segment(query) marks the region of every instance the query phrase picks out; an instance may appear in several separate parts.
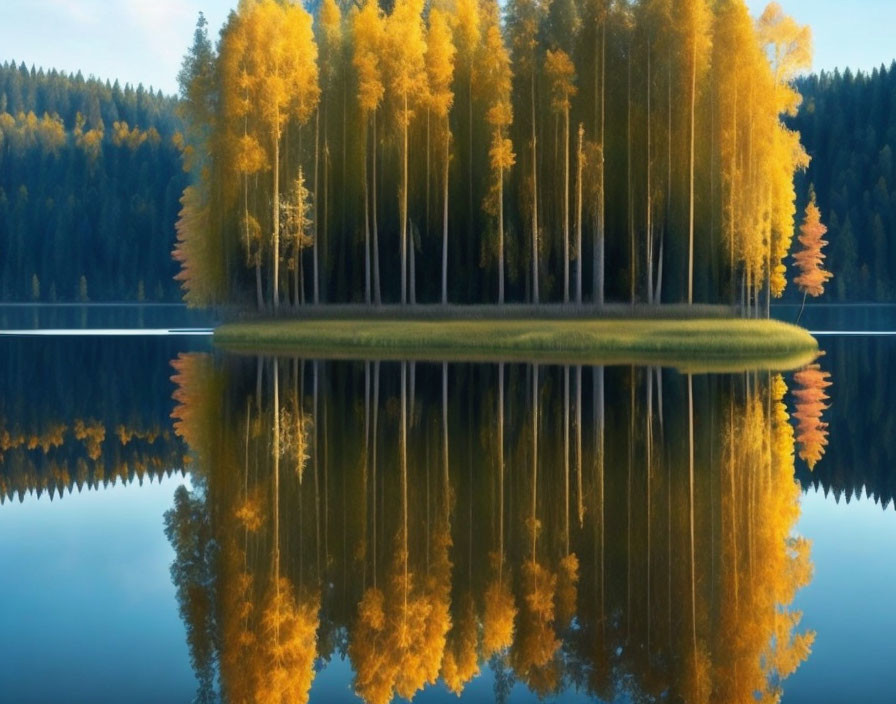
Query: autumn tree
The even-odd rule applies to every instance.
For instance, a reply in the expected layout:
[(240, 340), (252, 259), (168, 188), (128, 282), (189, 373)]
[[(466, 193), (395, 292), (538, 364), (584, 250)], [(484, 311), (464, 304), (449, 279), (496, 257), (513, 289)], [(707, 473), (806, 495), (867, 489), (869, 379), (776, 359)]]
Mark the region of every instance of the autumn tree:
[[(318, 236), (313, 239), (313, 300), (316, 305), (320, 299), (320, 278), (321, 240), (328, 237), (330, 164), (329, 119), (329, 104), (328, 97), (335, 93), (338, 77), (338, 71), (341, 66), (343, 54), (343, 31), (342, 12), (335, 0), (322, 0), (317, 18), (319, 26), (320, 63), (323, 68), (321, 97), (323, 102), (323, 165), (322, 184), (315, 181), (314, 187), (316, 194), (315, 202), (319, 202), (321, 189), (328, 196), (324, 198), (323, 213), (315, 212), (316, 226), (323, 222), (323, 228), (318, 227)], [(315, 132), (315, 175), (320, 160), (318, 139), (320, 139), (318, 126)], [(320, 122), (320, 114), (321, 106), (318, 105), (316, 123)]]
[(503, 306), (505, 298), (505, 242), (504, 187), (505, 175), (516, 162), (512, 142), (507, 136), (507, 131), (513, 120), (513, 109), (511, 101), (511, 78), (510, 57), (497, 23), (492, 23), (487, 26), (484, 47), (484, 79), (492, 99), (487, 115), (487, 120), (492, 130), (492, 140), (489, 154), (493, 176), (492, 186), (486, 201), (486, 210), (497, 216), (498, 244), (498, 303)]
[(538, 189), (537, 98), (538, 66), (540, 57), (538, 37), (538, 32), (544, 10), (538, 0), (513, 0), (508, 6), (508, 27), (512, 50), (512, 63), (516, 67), (516, 74), (525, 86), (528, 100), (529, 144), (530, 157), (528, 183), (526, 188), (528, 204), (530, 212), (528, 217), (531, 236), (531, 299), (535, 304), (539, 304), (539, 240), (540, 236), (538, 204)]
[(465, 81), (467, 149), (466, 160), (467, 171), (466, 176), (467, 184), (467, 240), (472, 243), (474, 236), (474, 221), (473, 182), (475, 169), (473, 147), (474, 125), (473, 114), (474, 92), (474, 81), (482, 40), (482, 20), (479, 0), (456, 0), (453, 16), (455, 31), (455, 44), (458, 50), (459, 80), (461, 72)]
[(282, 207), (283, 222), (282, 227), (289, 254), (289, 269), (293, 272), (294, 280), (295, 304), (299, 305), (299, 281), (302, 251), (314, 243), (314, 225), (311, 215), (313, 206), (311, 194), (306, 186), (303, 171), (300, 166), (298, 174)]
[(247, 21), (257, 26), (258, 33), (252, 38), (262, 52), (253, 77), (253, 102), (258, 112), (258, 117), (267, 135), (271, 149), (270, 161), (273, 174), (272, 199), (272, 300), (275, 311), (279, 307), (280, 213), (281, 137), (287, 122), (294, 117), (300, 125), (305, 124), (314, 112), (320, 96), (317, 65), (317, 49), (312, 30), (312, 18), (301, 5), (288, 4), (282, 5), (272, 0), (261, 0), (249, 6)]
[(710, 11), (706, 0), (678, 0), (673, 5), (673, 11), (679, 19), (680, 44), (682, 76), (685, 86), (688, 105), (688, 277), (688, 303), (693, 304), (694, 252), (695, 202), (696, 135), (698, 79), (705, 70), (707, 64), (706, 59), (710, 46), (709, 24), (710, 20)]
[(552, 109), (563, 117), (564, 173), (563, 185), (563, 257), (564, 261), (563, 292), (564, 303), (569, 303), (570, 221), (569, 175), (570, 150), (569, 117), (571, 106), (571, 98), (577, 92), (574, 84), (575, 68), (568, 54), (560, 49), (546, 52), (545, 71), (552, 87)]
[(449, 221), (449, 176), (451, 135), (450, 114), (454, 99), (452, 84), (454, 79), (456, 48), (454, 44), (450, 25), (451, 17), (447, 12), (435, 7), (430, 11), (427, 38), (426, 63), (429, 93), (429, 109), (437, 120), (442, 123), (443, 136), (442, 207), (441, 302), (447, 304), (448, 229)]
[(794, 281), (803, 295), (803, 306), (800, 311), (800, 318), (808, 296), (817, 297), (823, 294), (825, 285), (834, 276), (831, 272), (824, 269), (824, 261), (826, 257), (822, 250), (828, 244), (824, 237), (828, 229), (821, 221), (821, 214), (816, 202), (814, 188), (810, 193), (810, 200), (806, 207), (804, 221), (800, 228), (800, 234), (798, 238), (802, 248), (794, 254), (795, 266), (801, 271)]
[[(385, 33), (384, 20), (377, 0), (367, 0), (353, 18), (354, 53), (352, 59), (358, 78), (358, 101), (364, 125), (364, 166), (362, 171), (365, 212), (364, 217), (365, 239), (365, 301), (381, 303), (381, 294), (379, 260), (376, 171), (377, 159), (377, 139), (376, 116), (385, 92), (381, 53), (384, 47)], [(373, 293), (371, 296), (371, 255), (373, 259), (372, 276)], [(368, 164), (371, 168), (370, 180), (367, 174)]]
[(415, 105), (419, 95), (425, 92), (426, 84), (425, 56), (426, 44), (422, 19), (422, 0), (397, 0), (391, 14), (386, 21), (386, 41), (391, 91), (396, 102), (402, 139), (401, 158), (401, 177), (399, 189), (400, 219), (401, 303), (406, 305), (408, 290), (407, 277), (409, 160), (410, 160), (409, 133)]
[[(774, 131), (774, 152), (770, 166), (773, 176), (770, 180), (771, 197), (771, 227), (766, 275), (768, 279), (768, 299), (781, 296), (786, 285), (784, 261), (791, 247), (795, 196), (793, 181), (794, 171), (808, 167), (808, 157), (799, 142), (799, 135), (779, 123)], [(772, 107), (776, 115), (795, 117), (802, 99), (792, 84), (798, 73), (811, 67), (812, 57), (812, 35), (808, 25), (800, 25), (792, 18), (784, 14), (779, 4), (773, 1), (765, 9), (757, 23), (758, 37), (769, 58), (773, 88), (771, 93)]]

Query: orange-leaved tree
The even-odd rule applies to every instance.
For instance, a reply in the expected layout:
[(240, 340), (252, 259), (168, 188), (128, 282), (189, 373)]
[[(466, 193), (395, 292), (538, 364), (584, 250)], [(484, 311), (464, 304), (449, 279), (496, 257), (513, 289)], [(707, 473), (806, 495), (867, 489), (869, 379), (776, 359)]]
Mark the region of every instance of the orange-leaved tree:
[(803, 248), (794, 254), (795, 266), (801, 271), (794, 281), (804, 294), (803, 302), (797, 322), (802, 315), (807, 296), (818, 297), (823, 293), (825, 284), (832, 278), (833, 274), (829, 271), (825, 270), (823, 264), (826, 257), (822, 250), (828, 244), (824, 238), (827, 228), (821, 221), (821, 214), (816, 202), (814, 189), (810, 189), (810, 199), (805, 211), (804, 221), (800, 228), (799, 241)]

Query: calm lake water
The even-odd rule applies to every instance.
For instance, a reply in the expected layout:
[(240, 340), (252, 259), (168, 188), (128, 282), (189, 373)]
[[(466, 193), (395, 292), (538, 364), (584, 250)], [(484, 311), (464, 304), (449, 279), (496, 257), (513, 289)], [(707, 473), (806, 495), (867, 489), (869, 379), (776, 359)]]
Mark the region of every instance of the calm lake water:
[[(672, 369), (352, 362), (224, 355), (203, 336), (69, 336), (0, 336), (0, 702), (66, 702), (329, 701), (466, 701), (745, 702), (780, 693), (784, 702), (892, 702), (896, 517), (896, 408), (896, 336), (824, 335), (818, 367), (797, 372), (683, 375)], [(0, 308), (5, 329), (106, 327), (203, 328), (208, 321), (176, 311), (119, 311), (101, 321), (96, 310), (51, 311)], [(879, 332), (896, 329), (896, 308), (809, 308), (802, 321), (817, 331)], [(793, 321), (798, 309), (782, 307), (775, 316)]]

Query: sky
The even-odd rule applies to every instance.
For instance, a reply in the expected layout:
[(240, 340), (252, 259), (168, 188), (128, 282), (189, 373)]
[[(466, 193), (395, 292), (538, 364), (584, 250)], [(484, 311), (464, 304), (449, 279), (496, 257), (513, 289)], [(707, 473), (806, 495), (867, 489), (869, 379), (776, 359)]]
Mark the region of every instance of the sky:
[[(237, 0), (0, 0), (0, 60), (58, 69), (134, 84), (140, 83), (171, 93), (177, 91), (176, 77), (183, 54), (190, 44), (198, 11), (205, 11), (214, 37)], [(779, 0), (785, 10), (800, 22), (812, 24), (815, 40), (815, 69), (850, 68), (868, 70), (896, 59), (896, 48), (892, 41), (892, 27), (896, 25), (896, 1), (888, 0)], [(754, 14), (760, 14), (767, 0), (747, 0)]]

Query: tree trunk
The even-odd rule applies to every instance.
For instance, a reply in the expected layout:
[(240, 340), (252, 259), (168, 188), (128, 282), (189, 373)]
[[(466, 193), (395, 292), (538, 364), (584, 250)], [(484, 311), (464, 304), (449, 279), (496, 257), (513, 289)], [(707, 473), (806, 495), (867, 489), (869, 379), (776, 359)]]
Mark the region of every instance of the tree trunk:
[(532, 267), (533, 303), (538, 306), (539, 300), (538, 227), (538, 205), (537, 170), (537, 144), (535, 98), (535, 70), (533, 67), (531, 78), (531, 89), (530, 93), (531, 103), (532, 157), (532, 235)]
[[(319, 241), (323, 234), (323, 229), (320, 225), (317, 194), (319, 189), (318, 175), (319, 161), (320, 156), (319, 149), (320, 107), (318, 108), (315, 117), (315, 195), (314, 199), (316, 235), (313, 242), (313, 301), (316, 305), (319, 301)], [(324, 191), (326, 194), (326, 137), (325, 137), (324, 160)], [(325, 198), (324, 203), (324, 223), (326, 220), (326, 214), (327, 204)], [(325, 117), (325, 133), (326, 131), (326, 115)]]
[(691, 59), (690, 121), (690, 135), (689, 174), (689, 246), (688, 269), (688, 304), (693, 305), (694, 244), (695, 200), (695, 131), (696, 109), (696, 40), (695, 38)]
[(564, 112), (564, 219), (563, 223), (564, 241), (564, 303), (569, 303), (570, 295), (570, 268), (569, 243), (570, 235), (569, 230), (570, 212), (569, 189), (569, 168), (570, 152), (569, 143), (570, 139), (569, 128), (569, 108), (567, 107)]
[(634, 211), (632, 153), (632, 102), (631, 98), (632, 68), (632, 40), (629, 38), (627, 65), (627, 104), (626, 123), (627, 145), (627, 208), (628, 230), (630, 249), (630, 304), (635, 305), (636, 287), (636, 257)]
[(498, 181), (498, 231), (499, 240), (498, 244), (499, 272), (499, 288), (498, 301), (499, 305), (503, 305), (505, 301), (504, 246), (504, 217), (503, 194), (503, 165), (499, 168)]
[(799, 313), (797, 318), (794, 324), (798, 325), (800, 321), (804, 311), (807, 298), (809, 292), (804, 292), (804, 295)]
[(650, 42), (652, 37), (647, 36), (647, 78), (646, 82), (647, 90), (646, 139), (646, 266), (647, 279), (646, 284), (647, 301), (649, 305), (653, 303), (653, 265), (654, 253), (653, 249), (652, 174), (652, 127), (651, 123), (652, 77), (651, 67), (652, 59)]
[(279, 306), (279, 233), (280, 209), (279, 186), (280, 175), (279, 171), (280, 151), (280, 139), (278, 133), (274, 140), (273, 188), (273, 244), (272, 248), (273, 266), (273, 275), (272, 292), (273, 308), (276, 314)]
[(598, 173), (599, 189), (595, 233), (593, 285), (594, 289), (593, 296), (594, 302), (599, 306), (604, 306), (605, 274), (605, 140), (606, 115), (605, 111), (606, 93), (606, 75), (605, 70), (606, 48), (606, 18), (602, 21), (601, 38), (600, 98), (600, 161), (598, 165)]
[(409, 235), (410, 278), (410, 301), (411, 305), (416, 305), (416, 238), (414, 228), (410, 228)]
[(449, 177), (450, 155), (450, 125), (448, 116), (446, 114), (445, 129), (445, 148), (443, 182), (443, 231), (442, 264), (441, 301), (443, 305), (447, 304), (447, 276), (448, 254), (448, 228), (449, 206)]
[(583, 253), (582, 228), (583, 190), (582, 186), (583, 170), (583, 143), (584, 129), (580, 123), (578, 133), (577, 154), (575, 219), (576, 223), (576, 288), (576, 304), (580, 306), (583, 300)]
[(377, 195), (377, 168), (378, 140), (376, 122), (376, 117), (377, 111), (374, 110), (372, 116), (373, 129), (372, 174), (371, 186), (372, 192), (372, 215), (373, 237), (373, 276), (375, 301), (376, 305), (381, 305), (381, 290), (378, 236)]
[(408, 135), (409, 129), (408, 122), (409, 118), (408, 97), (406, 93), (403, 97), (403, 111), (402, 118), (403, 122), (402, 171), (402, 182), (400, 204), (400, 214), (401, 220), (400, 227), (401, 269), (401, 305), (407, 305), (407, 229), (408, 207), (407, 203), (408, 175)]
[(371, 302), (371, 260), (370, 251), (371, 243), (370, 220), (370, 200), (368, 176), (369, 125), (368, 119), (364, 119), (364, 152), (362, 172), (363, 193), (364, 205), (364, 229), (365, 269), (365, 303), (369, 305)]
[(473, 93), (473, 59), (471, 58), (470, 68), (468, 78), (468, 247), (474, 247), (474, 216), (473, 193)]

